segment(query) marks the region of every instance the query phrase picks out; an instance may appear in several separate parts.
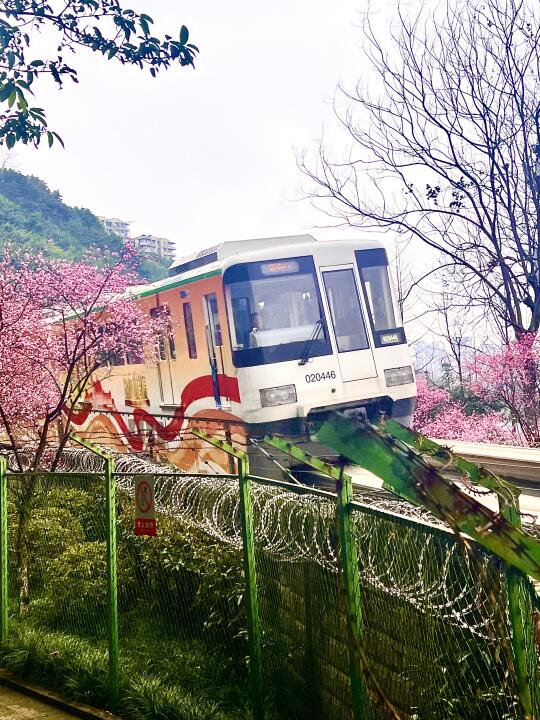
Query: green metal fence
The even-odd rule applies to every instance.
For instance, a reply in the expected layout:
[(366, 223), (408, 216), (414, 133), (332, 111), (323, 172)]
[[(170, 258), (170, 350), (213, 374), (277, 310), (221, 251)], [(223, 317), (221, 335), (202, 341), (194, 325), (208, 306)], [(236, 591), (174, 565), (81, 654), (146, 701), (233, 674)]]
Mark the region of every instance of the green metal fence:
[(83, 450), (77, 463), (56, 474), (9, 474), (0, 462), (0, 578), (1, 664), (78, 699), (110, 707), (128, 718), (306, 719), (413, 718), (519, 719), (539, 718), (536, 655), (531, 655), (537, 599), (529, 579), (477, 543), (455, 535), (427, 513), (414, 511), (415, 518), (402, 516), (404, 505), (386, 494), (353, 496), (350, 481), (340, 468), (326, 468), (337, 484), (334, 493), (250, 475), (245, 455), (235, 450), (238, 475), (214, 476), (156, 475), (157, 538), (135, 537), (133, 489), (137, 473), (103, 456), (93, 457)]

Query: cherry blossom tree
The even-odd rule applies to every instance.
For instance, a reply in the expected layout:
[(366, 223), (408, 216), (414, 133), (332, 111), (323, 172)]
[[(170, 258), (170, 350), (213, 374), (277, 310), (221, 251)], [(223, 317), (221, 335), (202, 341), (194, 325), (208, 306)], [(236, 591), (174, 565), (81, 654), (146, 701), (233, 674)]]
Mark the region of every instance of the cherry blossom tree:
[[(112, 358), (128, 353), (140, 357), (146, 347), (150, 360), (155, 350), (160, 320), (151, 320), (133, 300), (130, 288), (140, 280), (129, 268), (129, 256), (99, 257), (99, 264), (82, 261), (74, 263), (11, 253), (9, 249), (0, 260), (0, 430), (16, 470), (55, 469), (69, 436), (74, 409), (98, 373), (101, 380), (108, 372)], [(21, 613), (25, 611), (30, 601), (28, 540), (30, 518), (40, 481), (38, 475), (22, 476), (11, 485), (17, 517), (15, 548)]]
[(494, 411), (467, 414), (457, 401), (453, 400), (448, 391), (429, 383), (424, 376), (417, 376), (418, 396), (417, 405), (413, 421), (414, 429), (432, 438), (454, 440), (503, 444), (519, 444), (519, 438), (511, 424), (505, 418), (503, 414)]
[(477, 354), (471, 365), (471, 390), (487, 401), (495, 399), (504, 408), (505, 412), (512, 420), (517, 435), (521, 443), (533, 446), (540, 446), (540, 343), (535, 333), (527, 333), (498, 351)]
[(144, 347), (151, 356), (156, 342), (157, 322), (146, 316), (141, 308), (132, 301), (130, 288), (141, 281), (129, 268), (129, 257), (101, 257), (99, 266), (84, 260), (76, 263), (15, 255), (7, 251), (0, 260), (0, 423), (17, 469), (55, 467), (69, 435), (72, 412), (99, 370), (100, 378), (107, 374), (107, 364), (112, 358), (128, 353), (140, 357)]
[(445, 390), (427, 382), (423, 376), (418, 378), (418, 403), (414, 419), (415, 429), (433, 437), (484, 442), (540, 446), (540, 342), (535, 333), (527, 333), (499, 349), (475, 354), (467, 369), (467, 391), (476, 396), (487, 407), (494, 404), (500, 409), (471, 413)]

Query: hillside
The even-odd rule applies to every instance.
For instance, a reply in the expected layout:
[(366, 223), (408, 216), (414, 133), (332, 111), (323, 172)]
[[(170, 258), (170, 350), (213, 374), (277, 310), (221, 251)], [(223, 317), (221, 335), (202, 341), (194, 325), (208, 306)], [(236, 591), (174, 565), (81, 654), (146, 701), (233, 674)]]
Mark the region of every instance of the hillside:
[[(89, 248), (96, 247), (113, 251), (120, 251), (123, 243), (119, 237), (106, 233), (96, 216), (87, 209), (70, 207), (63, 202), (59, 192), (50, 190), (44, 182), (35, 177), (27, 176), (12, 170), (0, 170), (0, 247), (10, 241), (17, 246), (43, 251), (45, 255), (74, 260), (80, 258)], [(167, 276), (167, 265), (156, 261), (141, 259), (139, 273), (148, 280), (156, 280)]]

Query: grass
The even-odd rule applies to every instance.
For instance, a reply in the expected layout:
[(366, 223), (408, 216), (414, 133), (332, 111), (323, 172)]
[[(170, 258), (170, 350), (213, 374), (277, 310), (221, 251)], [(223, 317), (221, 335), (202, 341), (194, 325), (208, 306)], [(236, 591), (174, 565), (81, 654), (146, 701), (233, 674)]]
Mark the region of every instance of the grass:
[[(214, 649), (210, 651), (197, 641), (156, 639), (144, 633), (135, 638), (122, 640), (120, 648), (120, 703), (116, 713), (132, 720), (247, 720), (250, 716), (245, 682), (234, 677), (224, 661)], [(0, 651), (0, 659), (4, 667), (47, 688), (54, 689), (72, 699), (99, 707), (107, 707), (107, 652), (103, 642), (34, 627), (12, 619), (8, 641)]]

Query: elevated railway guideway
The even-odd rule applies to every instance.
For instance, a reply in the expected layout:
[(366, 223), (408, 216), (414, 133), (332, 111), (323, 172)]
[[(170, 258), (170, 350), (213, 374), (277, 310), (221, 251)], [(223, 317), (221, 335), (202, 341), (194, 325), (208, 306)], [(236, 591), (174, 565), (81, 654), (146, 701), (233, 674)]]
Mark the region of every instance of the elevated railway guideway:
[(440, 439), (436, 439), (435, 442), (449, 448), (452, 452), (488, 469), (522, 488), (537, 489), (540, 495), (540, 449), (525, 447), (479, 443)]
[[(443, 439), (434, 439), (436, 443), (449, 449), (454, 455), (459, 456), (489, 470), (495, 474), (509, 481), (521, 489), (520, 508), (523, 513), (530, 516), (529, 521), (540, 525), (540, 449), (516, 446), (510, 446)], [(346, 469), (353, 478), (353, 483), (359, 486), (374, 488), (380, 488), (382, 484), (381, 480), (366, 470), (356, 466), (350, 466)], [(494, 510), (497, 506), (497, 500), (492, 495), (476, 498)]]
[[(521, 489), (519, 501), (520, 509), (524, 516), (524, 521), (536, 525), (540, 525), (540, 449), (525, 447), (466, 442), (450, 440), (437, 440), (436, 442), (449, 448), (455, 455), (459, 455), (491, 471), (495, 474), (509, 481)], [(496, 502), (493, 497), (487, 497), (481, 500), (492, 509), (496, 509)]]

